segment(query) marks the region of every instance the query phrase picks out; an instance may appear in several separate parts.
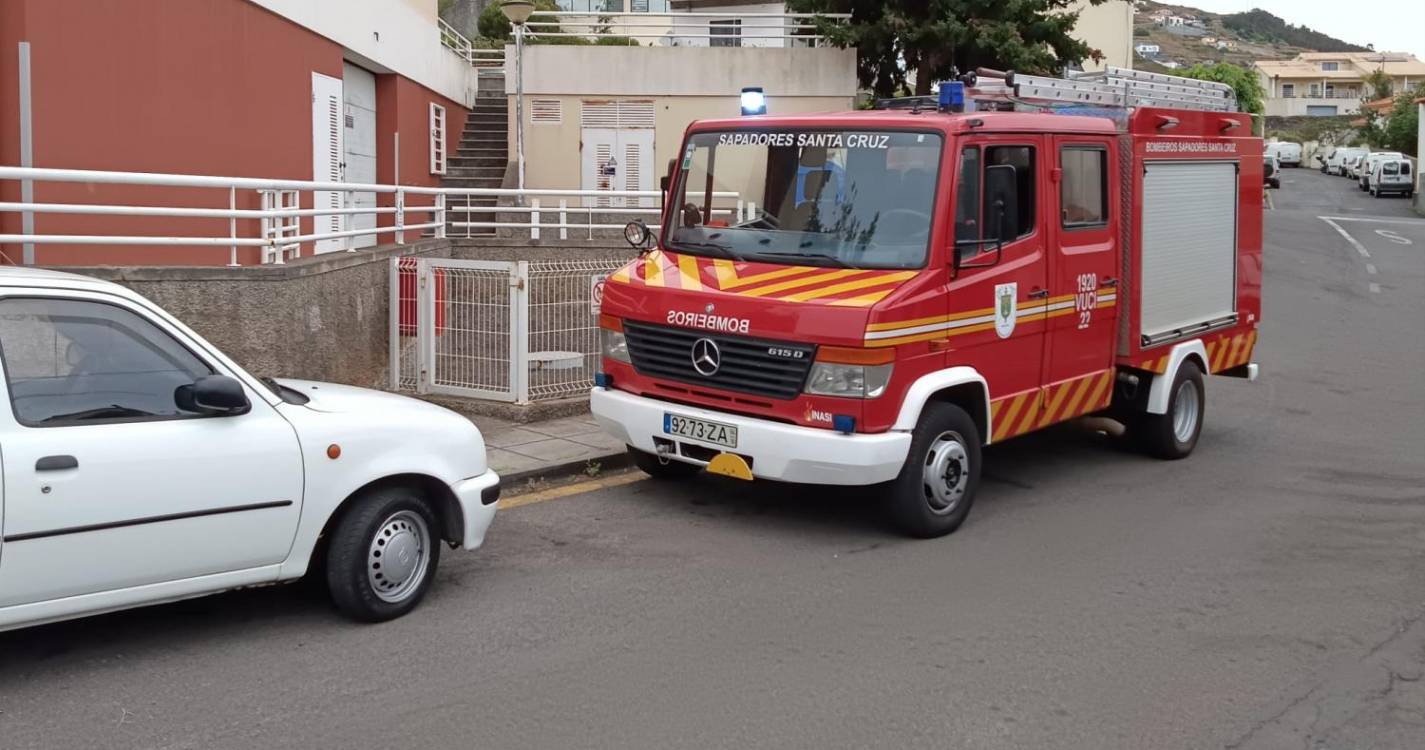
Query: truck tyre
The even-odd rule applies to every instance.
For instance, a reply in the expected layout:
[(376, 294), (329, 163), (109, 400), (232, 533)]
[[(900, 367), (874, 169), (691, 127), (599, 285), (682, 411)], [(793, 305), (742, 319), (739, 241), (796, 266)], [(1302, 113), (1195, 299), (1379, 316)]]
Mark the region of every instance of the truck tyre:
[(338, 609), (355, 620), (367, 622), (385, 621), (404, 615), (419, 604), (434, 577), (439, 558), (441, 537), (438, 522), (425, 499), (417, 490), (407, 487), (386, 487), (368, 491), (359, 496), (336, 524), (328, 546), (326, 572), (329, 591)]
[(974, 421), (963, 408), (950, 403), (932, 402), (927, 404), (913, 435), (913, 439), (907, 460), (898, 477), (886, 485), (888, 509), (893, 526), (902, 533), (917, 538), (939, 537), (955, 531), (968, 516), (976, 494), (981, 470), (981, 439)]
[(1205, 391), (1202, 371), (1194, 360), (1188, 359), (1181, 364), (1173, 381), (1167, 412), (1163, 414), (1142, 414), (1137, 422), (1135, 431), (1141, 445), (1149, 454), (1165, 460), (1183, 459), (1192, 452), (1199, 438), (1205, 414)]
[(665, 462), (655, 455), (634, 448), (629, 445), (628, 450), (633, 459), (634, 464), (642, 471), (654, 479), (663, 480), (677, 480), (686, 479), (701, 471), (700, 466), (670, 459)]

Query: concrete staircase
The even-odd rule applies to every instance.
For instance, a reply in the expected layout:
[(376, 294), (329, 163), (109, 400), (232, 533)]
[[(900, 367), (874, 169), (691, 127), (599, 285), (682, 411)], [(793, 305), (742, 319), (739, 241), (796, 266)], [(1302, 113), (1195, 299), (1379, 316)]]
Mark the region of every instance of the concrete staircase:
[[(460, 188), (498, 188), (502, 186), (509, 160), (508, 100), (504, 92), (503, 75), (481, 73), (475, 104), (466, 119), (458, 148), (448, 160), (447, 173), (441, 182), (443, 187)], [(498, 200), (493, 197), (468, 197), (452, 196), (447, 199), (448, 208), (465, 205), (467, 200), (471, 206), (495, 206)], [(496, 230), (492, 228), (468, 229), (470, 236), (495, 236)], [(494, 213), (468, 214), (470, 221), (494, 221)], [(466, 228), (447, 227), (447, 237), (466, 237)], [(449, 221), (466, 221), (468, 216), (463, 212), (448, 212)]]

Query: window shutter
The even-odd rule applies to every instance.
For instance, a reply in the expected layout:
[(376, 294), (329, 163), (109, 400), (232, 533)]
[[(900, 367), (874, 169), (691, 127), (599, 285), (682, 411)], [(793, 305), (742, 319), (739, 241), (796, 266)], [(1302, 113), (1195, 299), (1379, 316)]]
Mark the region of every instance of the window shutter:
[(582, 102), (581, 119), (581, 128), (653, 128), (655, 123), (655, 111), (653, 102), (644, 100), (586, 100)]
[(446, 112), (444, 107), (431, 102), (430, 107), (430, 173), (435, 174), (446, 174), (447, 170), (446, 137)]
[(640, 150), (636, 144), (626, 144), (623, 164), (624, 170), (624, 190), (635, 191), (639, 189), (642, 166), (640, 159)]

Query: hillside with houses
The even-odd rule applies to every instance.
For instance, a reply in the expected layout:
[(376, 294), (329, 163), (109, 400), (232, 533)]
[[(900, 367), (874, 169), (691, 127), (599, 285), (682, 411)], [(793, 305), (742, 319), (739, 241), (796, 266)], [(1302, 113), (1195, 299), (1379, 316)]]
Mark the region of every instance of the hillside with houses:
[(1135, 67), (1163, 72), (1200, 63), (1230, 62), (1249, 67), (1257, 60), (1292, 58), (1303, 52), (1323, 51), (1336, 52), (1364, 52), (1368, 49), (1303, 26), (1295, 26), (1272, 14), (1259, 9), (1233, 14), (1216, 14), (1187, 6), (1139, 0), (1135, 4), (1134, 31)]

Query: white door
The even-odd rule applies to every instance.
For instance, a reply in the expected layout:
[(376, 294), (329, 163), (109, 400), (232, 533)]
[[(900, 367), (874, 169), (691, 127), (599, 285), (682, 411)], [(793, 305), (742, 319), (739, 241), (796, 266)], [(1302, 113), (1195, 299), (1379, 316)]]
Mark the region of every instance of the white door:
[[(632, 190), (653, 191), (654, 130), (643, 128), (583, 128), (581, 134), (581, 184), (583, 190), (617, 191)], [(651, 207), (656, 203), (651, 197), (625, 201), (621, 198), (586, 198), (583, 205), (604, 207), (615, 206), (638, 206)]]
[[(343, 182), (343, 96), (341, 80), (313, 72), (312, 78), (313, 180), (321, 182)], [(345, 229), (346, 223), (342, 214), (321, 214), (313, 218), (314, 233), (340, 232)], [(314, 191), (314, 209), (339, 209), (343, 207), (344, 197), (341, 191)], [(345, 241), (341, 238), (319, 240), (315, 244), (315, 253), (323, 253), (344, 249)]]
[(4, 398), (0, 399), (0, 461), (3, 465), (4, 559), (0, 569), (0, 608), (273, 565), (287, 559), (302, 507), (303, 471), (297, 437), (291, 425), (254, 391), (247, 391), (251, 411), (239, 415), (203, 416), (179, 405), (175, 391), (200, 376), (228, 373), (198, 355), (182, 334), (143, 311), (106, 295), (69, 294), (0, 299), (0, 350), (4, 356)]
[[(345, 166), (344, 182), (371, 184), (376, 183), (376, 79), (372, 73), (349, 63), (344, 63), (343, 92), (344, 107), (343, 148)], [(374, 209), (376, 205), (376, 193), (371, 191), (350, 192), (349, 207)], [(375, 213), (351, 214), (347, 227), (353, 230), (375, 228), (377, 223)], [(376, 235), (363, 235), (351, 238), (351, 247), (365, 247), (377, 245)]]

